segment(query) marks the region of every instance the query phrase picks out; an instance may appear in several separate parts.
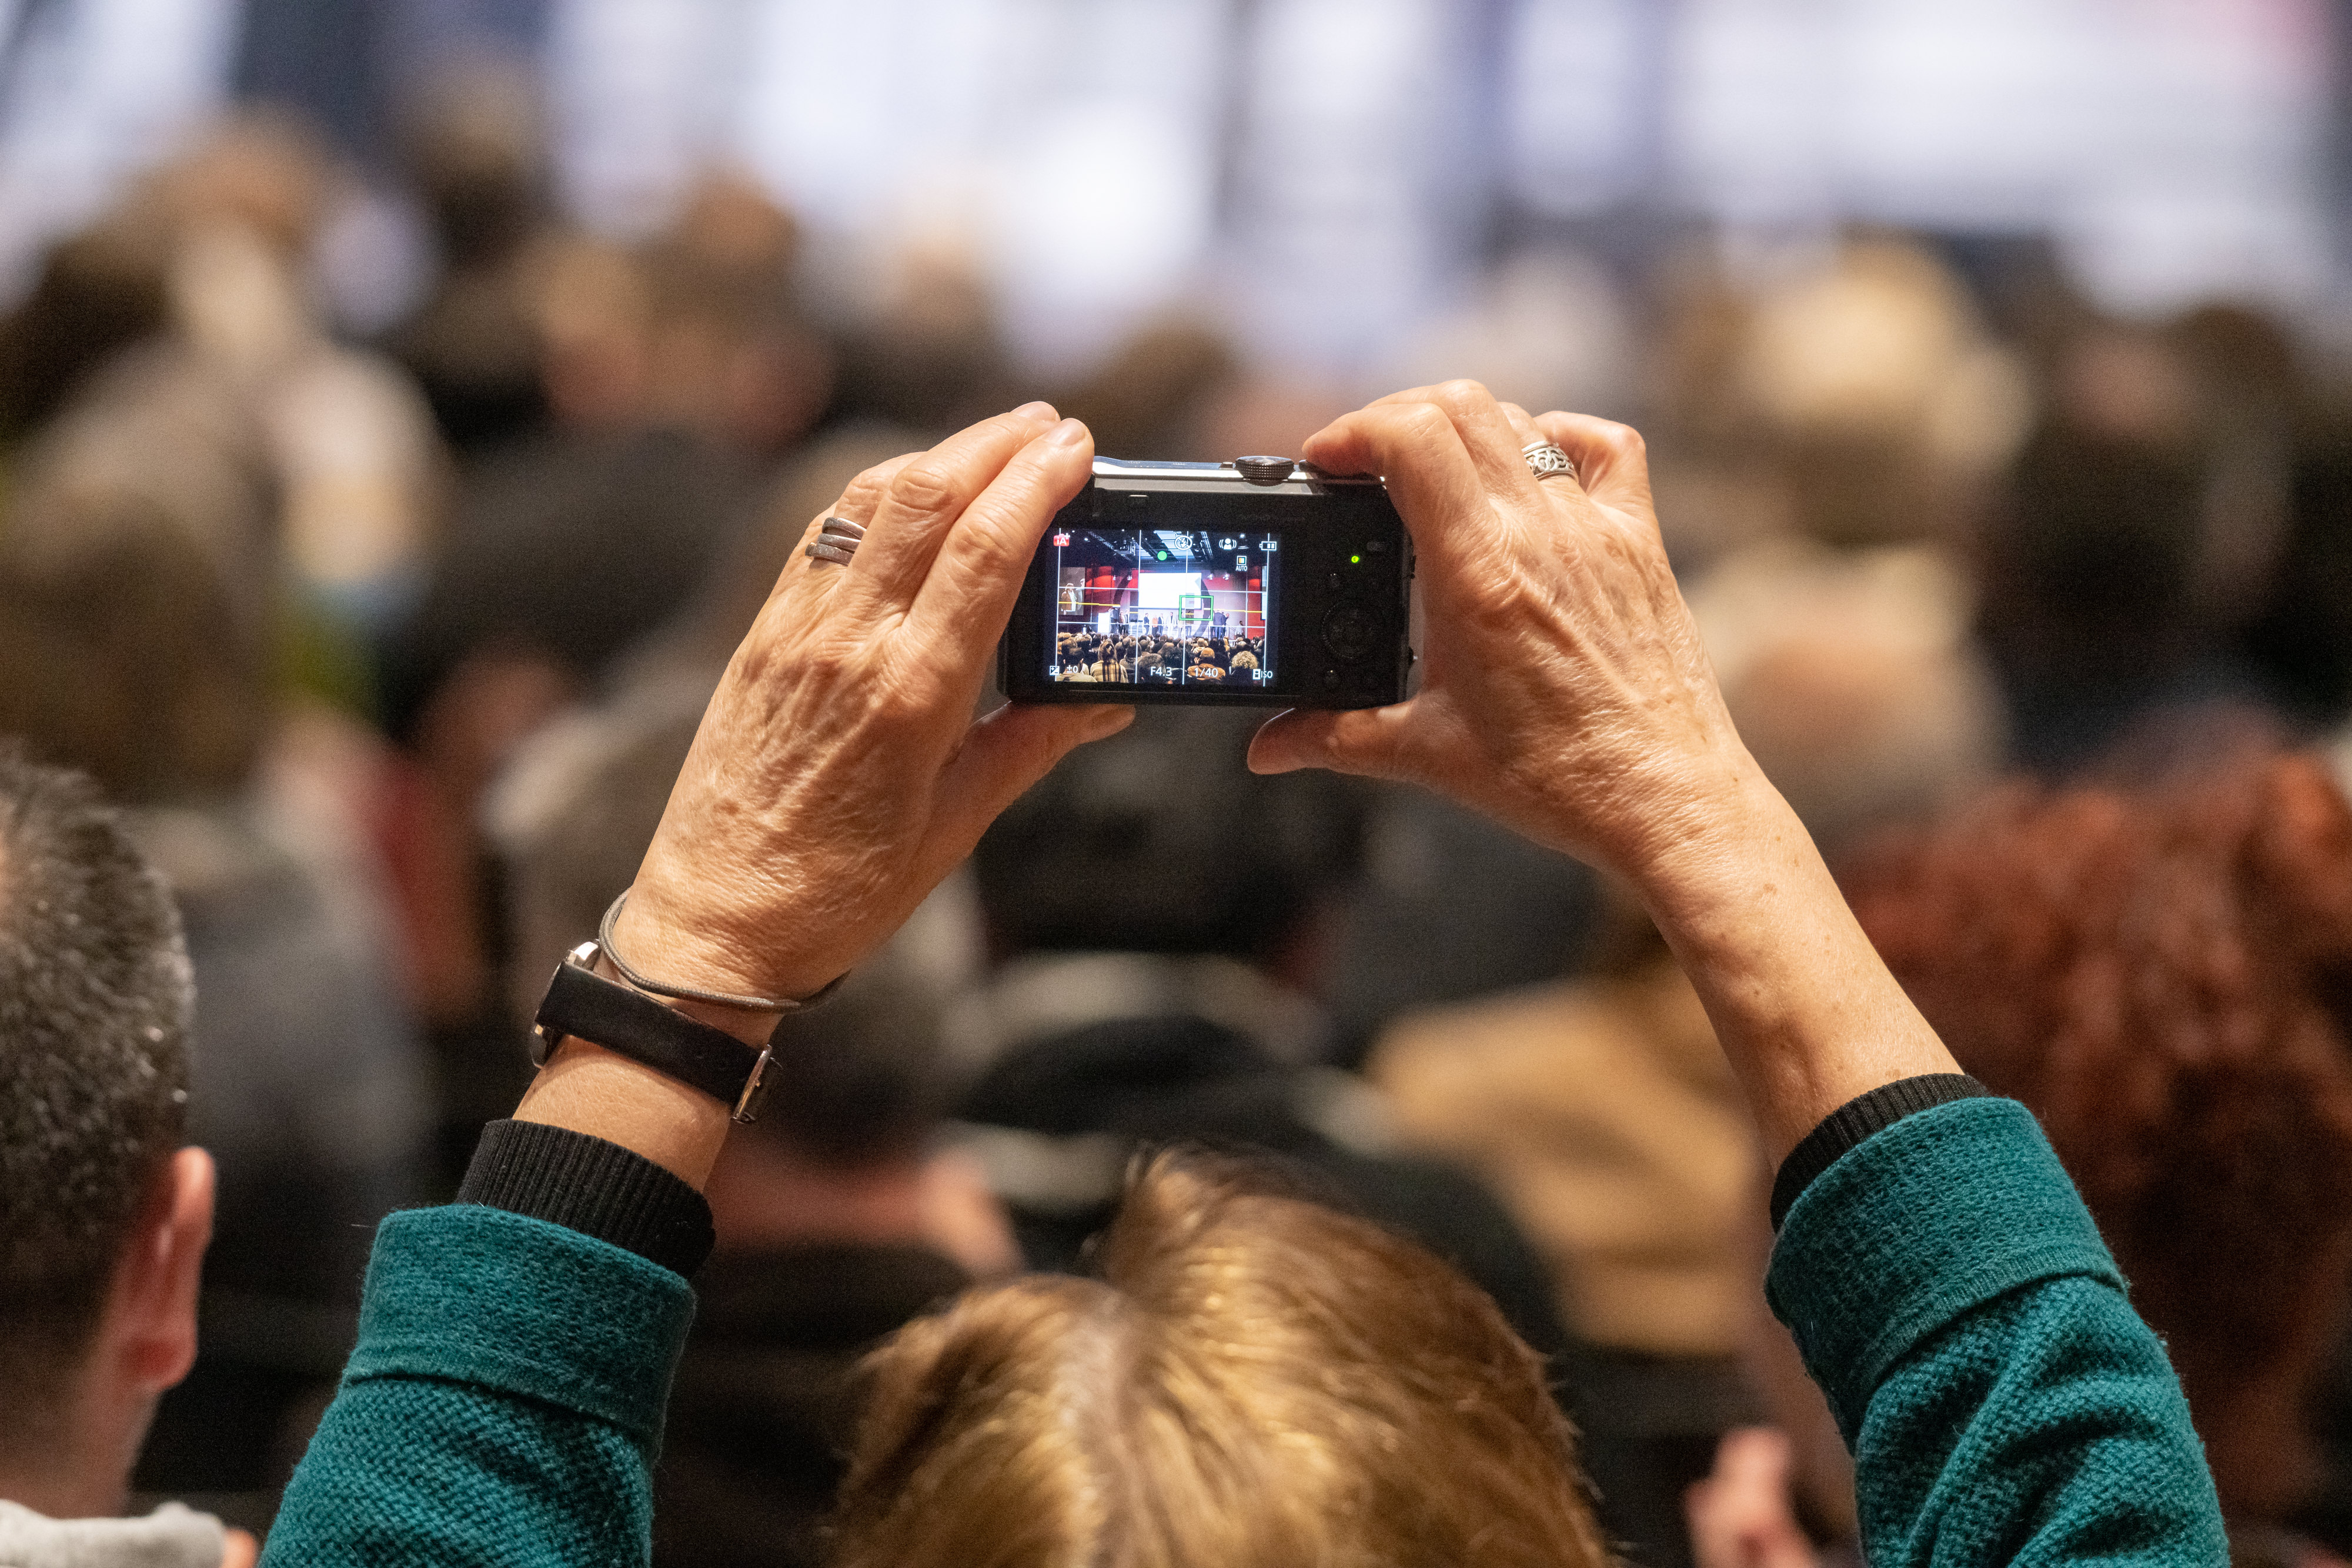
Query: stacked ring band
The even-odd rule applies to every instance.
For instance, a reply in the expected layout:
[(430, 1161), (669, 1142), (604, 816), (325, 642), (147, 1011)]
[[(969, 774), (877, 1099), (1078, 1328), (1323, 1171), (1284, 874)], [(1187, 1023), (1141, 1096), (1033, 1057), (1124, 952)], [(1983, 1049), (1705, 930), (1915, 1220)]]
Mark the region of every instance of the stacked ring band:
[(805, 554), (814, 559), (842, 566), (849, 565), (866, 531), (864, 525), (842, 517), (829, 517), (823, 522), (818, 538), (805, 547)]
[(1522, 449), (1524, 457), (1538, 480), (1564, 476), (1573, 480), (1579, 477), (1574, 463), (1559, 445), (1547, 440), (1538, 439), (1528, 443)]

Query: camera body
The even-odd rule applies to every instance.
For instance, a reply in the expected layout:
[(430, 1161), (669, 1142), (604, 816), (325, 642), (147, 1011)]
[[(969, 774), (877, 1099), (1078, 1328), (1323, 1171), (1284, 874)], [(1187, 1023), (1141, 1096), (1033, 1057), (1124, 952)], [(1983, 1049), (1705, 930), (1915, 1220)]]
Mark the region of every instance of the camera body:
[(1244, 457), (1219, 464), (1097, 459), (1088, 486), (1055, 517), (1035, 555), (999, 651), (1000, 685), (1013, 702), (1365, 708), (1402, 701), (1412, 656), (1408, 643), (1412, 543), (1382, 485), (1376, 477), (1331, 476), (1285, 457)]

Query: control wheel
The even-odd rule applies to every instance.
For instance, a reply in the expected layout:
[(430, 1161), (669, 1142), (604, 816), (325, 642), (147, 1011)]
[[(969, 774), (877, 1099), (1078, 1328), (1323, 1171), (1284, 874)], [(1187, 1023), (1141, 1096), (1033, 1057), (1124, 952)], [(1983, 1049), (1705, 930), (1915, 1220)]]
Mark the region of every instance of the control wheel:
[(1358, 663), (1373, 653), (1378, 639), (1379, 621), (1373, 613), (1360, 605), (1344, 604), (1331, 609), (1323, 622), (1323, 643), (1332, 656), (1345, 663)]

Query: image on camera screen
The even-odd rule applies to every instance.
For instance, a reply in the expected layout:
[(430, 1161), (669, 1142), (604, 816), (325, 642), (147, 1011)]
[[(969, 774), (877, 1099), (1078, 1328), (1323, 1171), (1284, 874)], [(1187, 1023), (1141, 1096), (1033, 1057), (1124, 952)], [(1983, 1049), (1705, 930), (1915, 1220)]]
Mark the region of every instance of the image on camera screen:
[(1057, 529), (1050, 536), (1055, 565), (1054, 632), (1045, 653), (1048, 677), (1056, 683), (1143, 687), (1264, 688), (1276, 681), (1274, 611), (1280, 535), (1261, 526), (1245, 530)]

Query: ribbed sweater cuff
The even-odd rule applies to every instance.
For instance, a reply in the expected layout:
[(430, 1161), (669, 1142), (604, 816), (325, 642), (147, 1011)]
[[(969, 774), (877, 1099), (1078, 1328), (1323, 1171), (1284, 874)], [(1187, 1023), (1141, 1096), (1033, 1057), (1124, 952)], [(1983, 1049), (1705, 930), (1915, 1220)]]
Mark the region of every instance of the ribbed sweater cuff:
[(1770, 1194), (1770, 1222), (1776, 1233), (1801, 1194), (1832, 1165), (1872, 1135), (1920, 1111), (1957, 1100), (1991, 1096), (1991, 1092), (1971, 1076), (1958, 1073), (1918, 1075), (1885, 1085), (1846, 1103), (1815, 1127), (1781, 1164)]
[(457, 1198), (554, 1223), (616, 1246), (689, 1279), (707, 1260), (715, 1243), (711, 1212), (702, 1195), (675, 1175), (628, 1149), (589, 1134), (536, 1123), (500, 1119), (487, 1124)]
[[(2125, 1284), (2051, 1145), (2023, 1105), (2000, 1097), (1965, 1096), (1899, 1119), (1832, 1165), (1797, 1200), (1775, 1245), (1766, 1280), (1766, 1298), (1776, 1316), (1791, 1330), (1850, 1446), (1855, 1444), (1873, 1400), (1897, 1364), (1980, 1307), (2028, 1284), (2067, 1277), (2086, 1278), (2120, 1293)], [(2078, 1353), (2019, 1341), (2011, 1364), (1955, 1369), (1928, 1398), (1950, 1402), (1945, 1418), (1959, 1420), (1994, 1374), (2018, 1384), (2010, 1398), (2039, 1379), (2065, 1377), (2047, 1358)], [(2002, 1439), (1971, 1429), (1965, 1441), (1988, 1453), (2000, 1449)]]

